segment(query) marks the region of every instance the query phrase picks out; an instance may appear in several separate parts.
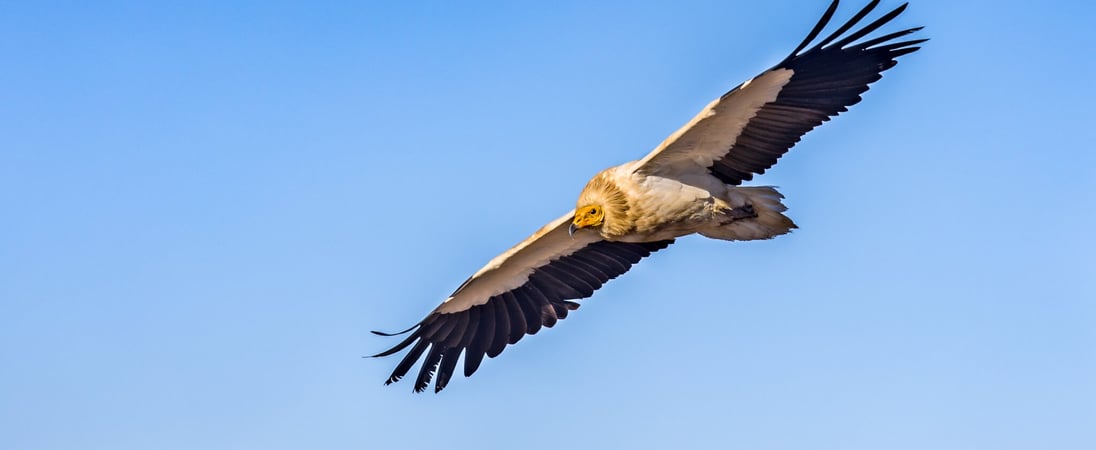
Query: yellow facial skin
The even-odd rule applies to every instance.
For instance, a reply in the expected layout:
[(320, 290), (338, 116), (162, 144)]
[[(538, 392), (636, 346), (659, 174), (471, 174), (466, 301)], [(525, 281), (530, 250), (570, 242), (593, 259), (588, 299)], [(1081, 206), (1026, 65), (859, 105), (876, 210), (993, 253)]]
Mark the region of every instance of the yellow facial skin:
[(573, 220), (573, 228), (578, 229), (590, 227), (597, 227), (603, 224), (604, 218), (604, 209), (598, 205), (587, 205), (578, 209)]

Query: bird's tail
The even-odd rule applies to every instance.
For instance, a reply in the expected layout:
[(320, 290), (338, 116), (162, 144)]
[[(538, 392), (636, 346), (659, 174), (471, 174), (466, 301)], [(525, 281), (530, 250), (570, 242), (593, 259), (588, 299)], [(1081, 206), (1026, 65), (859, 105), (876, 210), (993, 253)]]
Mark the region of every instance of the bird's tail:
[(724, 213), (729, 219), (699, 233), (707, 237), (725, 240), (751, 240), (768, 239), (785, 234), (797, 227), (792, 220), (783, 214), (788, 209), (780, 202), (784, 197), (774, 187), (768, 186), (758, 187), (737, 187), (729, 188), (724, 199), (731, 208)]

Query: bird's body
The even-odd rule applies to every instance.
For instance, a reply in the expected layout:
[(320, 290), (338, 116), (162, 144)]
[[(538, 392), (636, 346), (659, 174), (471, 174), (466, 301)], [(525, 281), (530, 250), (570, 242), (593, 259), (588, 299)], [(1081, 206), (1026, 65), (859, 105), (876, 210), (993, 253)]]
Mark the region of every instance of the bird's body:
[(768, 238), (788, 232), (795, 225), (781, 213), (786, 209), (779, 201), (782, 196), (771, 187), (740, 187), (729, 185), (706, 173), (687, 172), (677, 176), (649, 174), (639, 170), (641, 161), (634, 161), (604, 170), (593, 177), (579, 196), (577, 211), (592, 207), (604, 210), (604, 222), (594, 231), (607, 241), (644, 242), (666, 240), (697, 233), (710, 237), (727, 240), (751, 240)]
[(838, 8), (835, 0), (801, 44), (782, 62), (719, 97), (642, 159), (603, 170), (592, 178), (578, 196), (575, 209), (554, 220), (517, 245), (488, 262), (419, 323), (404, 332), (411, 335), (378, 356), (386, 356), (410, 348), (386, 383), (398, 382), (421, 358), (423, 362), (414, 385), (416, 391), (425, 390), (436, 372), (435, 391), (445, 388), (463, 354), (465, 376), (475, 373), (485, 356), (496, 357), (506, 346), (554, 324), (580, 305), (571, 300), (584, 298), (652, 253), (667, 247), (678, 237), (695, 234), (722, 240), (758, 240), (783, 235), (797, 226), (784, 214), (783, 196), (770, 186), (746, 187), (739, 185), (773, 166), (805, 133), (862, 100), (860, 95), (902, 56), (917, 50), (924, 39), (893, 42), (921, 28), (910, 28), (867, 40), (860, 40), (898, 16), (907, 6), (903, 5), (855, 31), (850, 31), (880, 3), (873, 0), (834, 32), (809, 48)]

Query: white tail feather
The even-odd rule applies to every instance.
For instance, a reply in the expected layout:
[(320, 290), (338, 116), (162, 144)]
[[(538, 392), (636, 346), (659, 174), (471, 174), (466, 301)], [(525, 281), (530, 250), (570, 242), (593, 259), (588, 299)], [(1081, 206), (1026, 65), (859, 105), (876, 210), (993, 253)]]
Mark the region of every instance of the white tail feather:
[(748, 205), (752, 207), (757, 217), (737, 219), (700, 231), (700, 234), (710, 238), (725, 240), (751, 240), (768, 239), (785, 234), (797, 227), (792, 220), (783, 214), (788, 209), (780, 202), (784, 197), (774, 187), (768, 186), (758, 187), (737, 187), (729, 188), (724, 199), (732, 208), (742, 207)]

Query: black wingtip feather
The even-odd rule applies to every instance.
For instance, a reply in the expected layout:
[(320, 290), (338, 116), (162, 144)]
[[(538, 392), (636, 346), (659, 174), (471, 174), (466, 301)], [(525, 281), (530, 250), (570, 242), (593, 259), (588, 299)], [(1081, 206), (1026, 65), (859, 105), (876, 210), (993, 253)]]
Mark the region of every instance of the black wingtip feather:
[(540, 309), (541, 322), (542, 322), (544, 327), (551, 328), (555, 326), (559, 319), (556, 313), (555, 307), (551, 303), (547, 303), (549, 304), (542, 305)]
[(462, 347), (466, 348), (464, 370), (465, 376), (469, 376), (477, 370), (495, 334), (496, 314), (495, 308), (489, 304), (476, 306), (480, 311), (474, 336), (466, 343), (462, 343)]
[(899, 37), (904, 36), (921, 30), (925, 27), (915, 27), (881, 36), (861, 43), (856, 46), (860, 49), (871, 50), (875, 50), (872, 46), (880, 43), (887, 42)]
[(418, 374), (414, 387), (414, 392), (423, 392), (429, 384), (441, 360), (443, 353), (443, 348), (436, 344), (431, 346), (430, 350), (423, 362)]
[(851, 43), (872, 32), (889, 22), (902, 13), (908, 7), (908, 3), (904, 3), (890, 12), (882, 16), (866, 26), (835, 43), (831, 46), (839, 49), (843, 48)]
[(369, 357), (373, 357), (371, 358), (384, 357), (396, 353), (400, 351), (408, 346), (417, 339), (421, 338), (420, 337), (419, 333), (414, 333), (402, 341), (391, 348), (387, 350)]
[(435, 393), (440, 392), (448, 383), (451, 378), (461, 353), (462, 348), (450, 348), (443, 351), (441, 362), (438, 367), (437, 374), (437, 378), (435, 382)]
[(828, 24), (836, 11), (839, 3), (839, 0), (834, 0), (827, 9), (823, 15), (801, 43), (794, 49), (785, 61), (789, 60), (811, 43)]
[(421, 326), (423, 322), (419, 322), (405, 330), (398, 332), (392, 333), (388, 333), (375, 330), (371, 331), (371, 333), (381, 336), (390, 337), (405, 334)]
[(502, 295), (500, 299), (506, 302), (508, 311), (510, 315), (510, 335), (509, 333), (507, 344), (511, 345), (515, 344), (528, 333), (528, 327), (526, 321), (526, 315), (521, 305), (512, 292), (507, 292)]
[(873, 0), (859, 11), (851, 18), (835, 31), (814, 46), (810, 51), (814, 51), (820, 49), (849, 30), (859, 22), (879, 5), (880, 0)]
[(393, 371), (385, 384), (390, 384), (400, 380), (406, 375), (414, 364), (421, 356), (430, 343), (425, 340), (419, 340), (416, 344), (405, 356)]
[(498, 356), (505, 348), (509, 340), (512, 325), (510, 320), (512, 316), (508, 310), (509, 304), (501, 298), (494, 302), (488, 302), (494, 304), (495, 314), (494, 334), (487, 346), (486, 355), (491, 358)]

